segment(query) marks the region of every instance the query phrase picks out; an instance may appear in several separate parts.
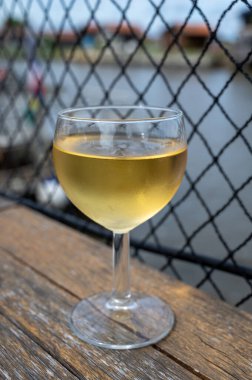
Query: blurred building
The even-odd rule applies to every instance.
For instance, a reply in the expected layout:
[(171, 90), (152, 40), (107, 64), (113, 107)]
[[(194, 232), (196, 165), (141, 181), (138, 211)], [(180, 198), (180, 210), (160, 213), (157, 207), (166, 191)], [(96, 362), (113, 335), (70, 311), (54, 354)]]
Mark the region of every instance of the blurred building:
[(81, 45), (86, 47), (87, 48), (91, 48), (96, 46), (99, 45), (99, 42), (101, 38), (101, 32), (97, 25), (91, 23), (81, 29), (80, 29), (79, 33), (80, 35), (80, 39)]
[(174, 41), (174, 37), (178, 36), (178, 42), (182, 47), (189, 48), (202, 48), (210, 37), (211, 32), (205, 23), (200, 24), (187, 24), (184, 28), (182, 24), (176, 24), (169, 30), (166, 29), (163, 33), (161, 38), (163, 45), (167, 47), (171, 45)]
[(92, 24), (88, 24), (80, 28), (76, 28), (75, 30), (63, 30), (58, 33), (47, 32), (43, 35), (45, 40), (50, 44), (55, 44), (59, 45), (63, 47), (70, 47), (74, 45), (89, 47), (95, 47), (101, 39), (101, 31), (96, 25)]
[(104, 28), (107, 38), (113, 40), (113, 46), (122, 52), (131, 53), (135, 49), (137, 45), (139, 40), (143, 37), (143, 31), (138, 25), (130, 24), (124, 22), (119, 24), (114, 23), (110, 23), (106, 24)]

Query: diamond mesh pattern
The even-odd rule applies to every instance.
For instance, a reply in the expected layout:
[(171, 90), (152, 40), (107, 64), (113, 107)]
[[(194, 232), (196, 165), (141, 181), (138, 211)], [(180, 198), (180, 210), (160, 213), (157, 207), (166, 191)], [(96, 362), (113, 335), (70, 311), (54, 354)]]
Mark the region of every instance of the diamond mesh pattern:
[[(233, 45), (222, 41), (221, 33), (223, 23), (241, 4), (243, 11), (252, 12), (252, 2), (235, 0), (229, 2), (218, 15), (218, 19), (213, 25), (202, 5), (201, 1), (185, 0), (183, 4), (188, 13), (178, 28), (174, 28), (167, 16), (167, 0), (148, 0), (149, 17), (140, 31), (132, 20), (137, 1), (106, 0), (112, 15), (118, 21), (108, 28), (101, 20), (105, 0), (57, 0), (57, 13), (50, 0), (6, 0), (1, 3), (0, 17), (3, 24), (1, 35), (2, 45), (0, 60), (0, 134), (1, 150), (0, 159), (1, 195), (12, 197), (82, 230), (91, 232), (109, 239), (109, 235), (100, 227), (87, 220), (83, 220), (77, 212), (68, 206), (63, 212), (56, 208), (54, 203), (55, 187), (51, 189), (46, 199), (38, 199), (37, 190), (41, 181), (53, 174), (51, 159), (51, 144), (57, 111), (63, 108), (79, 105), (109, 104), (113, 103), (175, 106), (183, 110), (188, 130), (189, 156), (188, 168), (183, 185), (174, 200), (158, 215), (132, 233), (132, 245), (133, 255), (196, 286), (204, 289), (236, 305), (252, 310), (252, 214), (251, 201), (252, 179), (252, 119), (251, 106), (252, 84), (251, 70), (252, 56), (252, 44), (238, 55)], [(193, 52), (184, 45), (182, 38), (195, 14), (210, 34), (199, 50)], [(170, 40), (157, 50), (157, 42), (147, 41), (157, 21), (161, 29), (169, 33)], [(33, 62), (37, 63), (36, 73), (39, 85), (35, 92), (27, 88), (27, 77), (35, 70)], [(225, 66), (214, 68), (206, 68), (206, 60), (212, 58), (215, 50)], [(76, 22), (72, 9), (79, 9), (85, 20), (80, 26)], [(9, 20), (8, 28), (3, 21), (17, 14), (22, 20), (22, 24)], [(35, 8), (37, 12), (37, 22), (31, 22)], [(122, 36), (122, 29), (128, 31)]]

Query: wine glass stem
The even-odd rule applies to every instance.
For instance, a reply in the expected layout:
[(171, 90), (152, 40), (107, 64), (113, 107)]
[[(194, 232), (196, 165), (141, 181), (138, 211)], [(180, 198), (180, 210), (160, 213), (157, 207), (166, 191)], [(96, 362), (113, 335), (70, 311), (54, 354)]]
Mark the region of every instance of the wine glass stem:
[(113, 286), (112, 295), (110, 303), (117, 307), (126, 307), (131, 302), (130, 281), (130, 275), (129, 271), (130, 267), (129, 246), (129, 233), (121, 234), (114, 233), (113, 236)]

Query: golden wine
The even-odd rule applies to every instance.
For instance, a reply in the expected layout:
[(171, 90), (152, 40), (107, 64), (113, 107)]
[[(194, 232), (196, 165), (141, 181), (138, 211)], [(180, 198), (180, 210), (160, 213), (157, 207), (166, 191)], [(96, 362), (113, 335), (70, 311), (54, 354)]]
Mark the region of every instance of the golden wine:
[(165, 206), (175, 194), (182, 180), (186, 164), (187, 152), (186, 146), (176, 140), (149, 139), (146, 141), (140, 138), (127, 140), (127, 137), (103, 137), (99, 135), (73, 135), (65, 137), (58, 137), (54, 144), (53, 155), (57, 176), (68, 197), (78, 209), (90, 218), (108, 229), (118, 233), (127, 232), (150, 218)]

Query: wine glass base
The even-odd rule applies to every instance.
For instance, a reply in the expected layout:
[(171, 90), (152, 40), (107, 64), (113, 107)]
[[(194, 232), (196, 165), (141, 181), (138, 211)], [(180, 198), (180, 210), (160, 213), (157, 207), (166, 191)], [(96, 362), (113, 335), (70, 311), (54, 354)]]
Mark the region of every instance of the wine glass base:
[(73, 331), (79, 338), (91, 344), (105, 348), (116, 349), (130, 349), (142, 347), (150, 345), (159, 341), (169, 334), (175, 322), (174, 314), (168, 305), (158, 298), (142, 294), (134, 294), (127, 306), (116, 306), (111, 300), (111, 294), (107, 293), (102, 293), (90, 297), (83, 300), (76, 305), (72, 313), (70, 324)]

